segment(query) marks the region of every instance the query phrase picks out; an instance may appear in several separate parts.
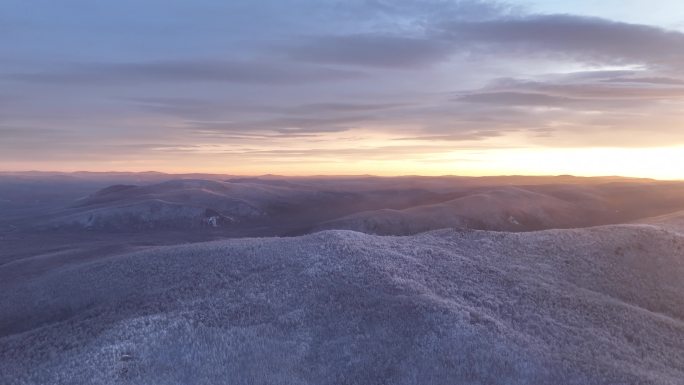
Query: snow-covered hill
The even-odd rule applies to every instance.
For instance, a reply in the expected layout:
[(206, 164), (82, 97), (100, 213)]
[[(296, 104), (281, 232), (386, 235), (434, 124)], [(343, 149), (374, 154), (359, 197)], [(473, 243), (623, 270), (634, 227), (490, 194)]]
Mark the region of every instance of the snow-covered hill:
[(121, 183), (97, 190), (64, 204), (56, 203), (92, 184), (46, 185), (59, 197), (53, 203), (40, 197), (37, 204), (24, 207), (16, 202), (19, 195), (25, 201), (43, 185), (15, 183), (4, 193), (0, 183), (0, 199), (5, 195), (12, 198), (9, 204), (0, 204), (0, 230), (10, 228), (32, 232), (36, 230), (123, 232), (192, 231), (229, 237), (299, 235), (324, 229), (346, 229), (374, 234), (405, 235), (447, 227), (510, 231), (525, 231), (556, 228), (583, 227), (630, 222), (684, 209), (684, 183), (608, 178), (528, 177), (466, 178), (452, 177), (400, 177), (396, 178), (346, 177), (270, 178), (233, 178), (228, 180), (176, 179), (159, 183), (138, 185)]
[[(7, 265), (0, 268), (0, 384), (19, 384), (523, 384), (681, 384), (684, 367), (684, 235), (657, 226), (623, 225), (583, 229), (517, 233), (443, 230), (406, 237), (381, 237), (346, 231), (327, 231), (296, 238), (239, 239), (170, 247), (160, 247), (49, 270), (22, 280), (6, 280)], [(22, 270), (22, 260), (12, 262), (12, 275)]]
[(54, 228), (76, 227), (105, 230), (130, 230), (176, 228), (221, 227), (243, 222), (262, 219), (269, 215), (269, 209), (280, 202), (294, 203), (316, 193), (300, 189), (294, 190), (284, 187), (259, 184), (235, 183), (207, 180), (185, 180), (174, 180), (146, 186), (114, 185), (96, 192), (78, 201), (70, 208), (65, 210), (46, 222), (46, 226)]
[(684, 211), (678, 212), (646, 219), (638, 222), (652, 224), (663, 227), (668, 228), (674, 231), (680, 232), (684, 234)]
[(314, 230), (341, 229), (381, 235), (408, 235), (444, 228), (452, 228), (509, 231), (532, 231), (545, 229), (587, 227), (610, 224), (622, 223), (649, 216), (654, 212), (667, 212), (673, 207), (677, 209), (684, 201), (680, 186), (666, 188), (625, 184), (585, 185), (565, 185), (528, 186), (501, 186), (489, 189), (480, 189), (452, 200), (431, 204), (415, 206), (400, 210), (381, 209), (357, 213), (315, 225)]
[(440, 198), (441, 194), (425, 190), (411, 188), (398, 191), (383, 189), (381, 185), (376, 186), (376, 190), (358, 192), (356, 186), (348, 191), (327, 190), (322, 187), (280, 180), (234, 179), (226, 181), (180, 179), (145, 186), (125, 185), (114, 185), (100, 190), (77, 201), (69, 207), (57, 210), (33, 222), (43, 229), (77, 230), (81, 229), (111, 231), (218, 228), (229, 231), (236, 230), (242, 235), (246, 229), (255, 228), (261, 229), (258, 235), (279, 235), (292, 232), (303, 232), (316, 223), (371, 208), (384, 207), (403, 208)]
[[(595, 225), (597, 217), (605, 216), (605, 210), (599, 197), (592, 197), (592, 203), (567, 201), (548, 195), (513, 187), (508, 187), (477, 193), (442, 203), (413, 207), (403, 210), (379, 210), (360, 213), (321, 224), (317, 229), (345, 229), (383, 235), (406, 235), (444, 228), (467, 228), (512, 231), (525, 231), (542, 229), (587, 226)], [(597, 205), (599, 209), (591, 209)]]

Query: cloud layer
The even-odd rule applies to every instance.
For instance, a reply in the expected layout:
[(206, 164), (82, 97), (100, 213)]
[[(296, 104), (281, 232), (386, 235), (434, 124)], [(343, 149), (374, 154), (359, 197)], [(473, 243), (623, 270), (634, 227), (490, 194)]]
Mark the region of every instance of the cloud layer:
[(18, 167), (76, 164), (79, 160), (107, 167), (134, 160), (167, 169), (190, 163), (230, 161), (237, 155), (249, 169), (266, 171), (270, 162), (345, 162), (367, 159), (431, 161), (460, 150), (510, 148), (650, 147), (684, 145), (684, 32), (664, 25), (649, 25), (573, 13), (572, 7), (558, 14), (542, 13), (513, 2), (419, 0), (290, 1), (141, 1), (95, 2), (76, 0), (60, 5), (44, 0), (32, 6), (21, 0), (11, 0), (1, 3), (0, 64), (0, 161)]

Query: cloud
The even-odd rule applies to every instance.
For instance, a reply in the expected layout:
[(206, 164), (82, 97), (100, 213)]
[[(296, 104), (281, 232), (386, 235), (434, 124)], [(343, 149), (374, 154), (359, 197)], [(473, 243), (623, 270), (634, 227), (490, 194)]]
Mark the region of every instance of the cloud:
[[(618, 72), (558, 74), (541, 74), (534, 79), (497, 79), (487, 86), (480, 89), (458, 92), (453, 99), (455, 109), (460, 115), (464, 109), (472, 109), (470, 116), (481, 130), (488, 123), (491, 130), (502, 133), (513, 132), (526, 138), (526, 142), (549, 147), (609, 146), (626, 147), (668, 146), (684, 142), (684, 118), (680, 112), (684, 105), (684, 88), (671, 79), (653, 81), (649, 71), (633, 72), (628, 73)], [(632, 83), (631, 79), (647, 79)]]
[(611, 78), (603, 80), (604, 82), (613, 83), (637, 83), (659, 85), (684, 85), (684, 79), (679, 79), (667, 77), (621, 77), (619, 78)]
[(505, 91), (497, 92), (481, 92), (472, 93), (457, 97), (456, 100), (471, 103), (477, 103), (496, 104), (512, 106), (554, 106), (565, 105), (578, 101), (568, 97), (556, 96), (540, 93), (525, 92)]
[(684, 63), (684, 33), (651, 26), (613, 21), (600, 18), (569, 15), (522, 15), (503, 11), (495, 12), (490, 9), (485, 18), (467, 18), (452, 16), (453, 20), (447, 20), (444, 16), (422, 21), (419, 28), (402, 31), (404, 35), (390, 34), (381, 31), (344, 35), (323, 36), (309, 39), (287, 47), (287, 53), (290, 58), (303, 61), (330, 64), (390, 68), (422, 68), (446, 61), (455, 55), (476, 55), (482, 57), (539, 57), (593, 64), (622, 65), (641, 65), (678, 71)]
[(93, 85), (138, 85), (142, 83), (189, 82), (220, 82), (245, 84), (286, 85), (314, 82), (347, 80), (362, 77), (363, 72), (322, 67), (313, 67), (291, 66), (281, 63), (233, 61), (156, 61), (141, 63), (109, 63), (78, 65), (68, 69), (28, 73), (17, 73), (6, 75), (6, 79), (35, 83), (47, 83)]
[[(25, 1), (14, 1), (3, 5), (3, 48), (0, 84), (8, 95), (0, 97), (0, 120), (5, 127), (30, 127), (34, 130), (0, 129), (4, 159), (115, 158), (117, 153), (144, 156), (187, 154), (210, 150), (208, 146), (256, 149), (233, 155), (248, 165), (252, 156), (302, 157), (363, 158), (378, 150), (401, 159), (405, 149), (377, 145), (383, 141), (393, 144), (422, 143), (421, 153), (467, 145), (496, 146), (667, 145), (680, 142), (684, 133), (684, 33), (656, 27), (574, 15), (535, 14), (529, 10), (498, 1), (414, 0), (329, 0), (196, 2), (162, 1), (77, 2), (90, 6), (66, 8), (46, 1), (40, 13), (31, 12)], [(342, 136), (351, 142), (339, 143)]]
[(558, 95), (564, 95), (570, 97), (591, 99), (634, 100), (646, 101), (649, 100), (658, 100), (679, 99), (684, 97), (684, 87), (656, 87), (640, 86), (637, 84), (608, 85), (594, 84), (537, 84), (530, 87), (530, 89), (535, 89)]
[(457, 93), (455, 100), (463, 102), (497, 104), (515, 106), (582, 106), (583, 102), (597, 106), (601, 103), (626, 104), (632, 106), (637, 102), (646, 107), (650, 102), (684, 100), (684, 81), (674, 78), (649, 76), (650, 71), (593, 71), (564, 74), (546, 74), (538, 76), (537, 79), (517, 79), (513, 78), (497, 79), (481, 89)]
[[(246, 156), (253, 157), (259, 159), (284, 159), (288, 158), (303, 159), (314, 157), (318, 160), (325, 159), (336, 161), (356, 161), (360, 159), (374, 159), (395, 160), (399, 157), (405, 158), (409, 158), (433, 155), (437, 153), (447, 153), (454, 150), (453, 145), (433, 144), (419, 144), (403, 145), (381, 146), (353, 146), (346, 143), (342, 146), (337, 148), (318, 148), (314, 147), (304, 148), (295, 148), (261, 149), (249, 148), (237, 150), (218, 150), (213, 154), (234, 156), (238, 158)], [(474, 147), (464, 146), (464, 149)]]
[(446, 135), (428, 135), (396, 138), (393, 140), (400, 141), (426, 141), (430, 142), (453, 141), (479, 141), (499, 137), (504, 135), (504, 131), (500, 130), (473, 130), (469, 131), (459, 132)]
[(321, 63), (391, 68), (418, 68), (430, 65), (448, 59), (453, 50), (447, 42), (415, 37), (391, 36), (376, 34), (319, 37), (291, 47), (287, 51), (289, 57), (297, 60)]
[(69, 133), (68, 131), (55, 129), (31, 127), (12, 127), (0, 126), (0, 138), (5, 139), (5, 144), (10, 145), (9, 140), (29, 140), (36, 141), (43, 140), (48, 137), (52, 138), (67, 137)]
[(353, 116), (329, 117), (285, 117), (281, 116), (269, 119), (236, 121), (230, 122), (200, 122), (190, 123), (190, 128), (194, 130), (205, 130), (220, 131), (236, 133), (242, 132), (269, 131), (277, 132), (282, 134), (297, 133), (325, 133), (346, 131), (358, 126), (364, 122), (370, 121), (374, 119), (371, 115), (355, 115)]
[(339, 102), (335, 103), (311, 103), (283, 109), (283, 112), (288, 112), (302, 114), (335, 113), (363, 112), (381, 111), (410, 106), (410, 103), (358, 103)]
[(458, 21), (444, 24), (437, 35), (459, 45), (464, 49), (490, 55), (519, 55), (546, 56), (595, 64), (614, 64), (618, 65), (637, 64), (674, 69), (679, 69), (684, 63), (684, 33), (662, 29), (657, 27), (619, 22), (599, 18), (568, 15), (532, 15), (523, 17), (506, 17), (492, 20), (476, 21)]

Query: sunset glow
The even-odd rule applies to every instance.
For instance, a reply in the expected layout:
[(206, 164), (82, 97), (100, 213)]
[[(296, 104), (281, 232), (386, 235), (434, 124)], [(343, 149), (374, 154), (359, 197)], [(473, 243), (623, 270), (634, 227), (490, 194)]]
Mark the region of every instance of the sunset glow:
[(652, 2), (528, 1), (494, 2), (483, 1), (371, 2), (301, 1), (307, 15), (279, 2), (160, 2), (100, 2), (72, 8), (41, 0), (41, 13), (24, 1), (6, 1), (0, 7), (6, 26), (0, 70), (0, 170), (103, 171), (107, 170), (302, 175), (316, 174), (439, 175), (547, 174), (616, 175), (684, 180), (684, 72), (684, 22), (681, 3), (665, 0)]

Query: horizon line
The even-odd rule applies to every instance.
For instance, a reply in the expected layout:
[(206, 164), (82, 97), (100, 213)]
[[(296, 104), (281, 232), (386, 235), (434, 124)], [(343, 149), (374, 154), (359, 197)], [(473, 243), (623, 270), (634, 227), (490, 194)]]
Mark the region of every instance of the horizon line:
[(574, 178), (597, 179), (623, 179), (640, 180), (663, 181), (684, 181), (684, 179), (677, 178), (667, 179), (639, 176), (607, 175), (587, 175), (565, 174), (498, 174), (476, 175), (442, 174), (438, 175), (418, 174), (403, 174), (391, 175), (369, 174), (294, 174), (290, 175), (282, 174), (265, 173), (259, 174), (249, 174), (195, 171), (185, 172), (171, 172), (151, 170), (139, 171), (131, 171), (111, 170), (103, 171), (81, 170), (70, 171), (40, 170), (32, 169), (34, 170), (0, 170), (0, 174), (37, 174), (39, 173), (46, 174), (157, 174), (173, 176), (194, 175), (206, 175), (236, 177), (250, 177), (254, 178), (265, 177), (300, 178), (320, 178), (324, 177), (339, 178), (353, 178), (364, 177), (387, 178), (407, 178), (405, 177), (424, 178), (480, 178), (515, 177), (546, 178)]

